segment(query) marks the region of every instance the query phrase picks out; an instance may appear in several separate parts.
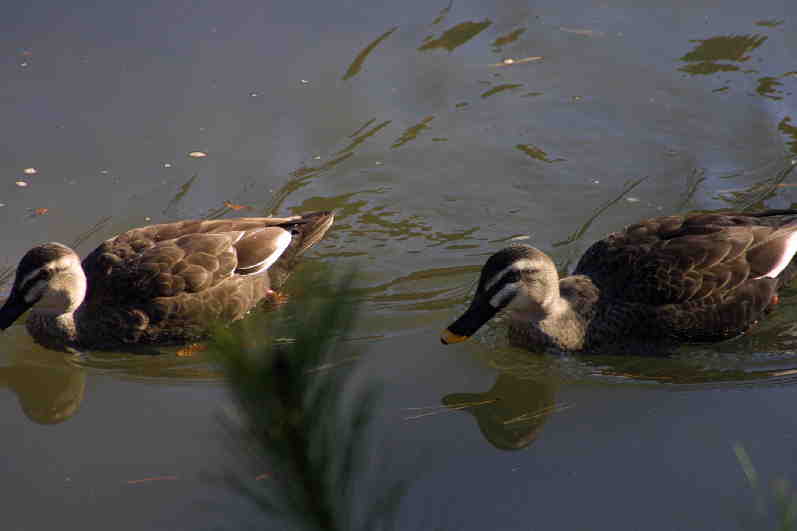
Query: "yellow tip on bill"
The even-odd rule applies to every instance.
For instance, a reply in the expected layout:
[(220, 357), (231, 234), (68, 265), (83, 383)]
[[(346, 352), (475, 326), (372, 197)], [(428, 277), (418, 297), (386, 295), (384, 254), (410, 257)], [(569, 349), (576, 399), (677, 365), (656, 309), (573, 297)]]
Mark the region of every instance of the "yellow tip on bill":
[(470, 337), (456, 334), (447, 329), (441, 334), (441, 342), (444, 344), (449, 344), (458, 343), (466, 340)]

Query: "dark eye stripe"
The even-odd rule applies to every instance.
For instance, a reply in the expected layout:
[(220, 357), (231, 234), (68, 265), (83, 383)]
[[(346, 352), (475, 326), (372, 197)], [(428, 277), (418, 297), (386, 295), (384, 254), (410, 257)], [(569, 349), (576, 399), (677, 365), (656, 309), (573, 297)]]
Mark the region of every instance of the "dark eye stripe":
[(515, 270), (511, 270), (504, 273), (500, 278), (493, 280), (491, 285), (487, 292), (491, 294), (491, 296), (495, 294), (502, 289), (505, 285), (517, 282), (521, 280), (522, 274), (523, 272)]
[(47, 270), (41, 270), (32, 277), (26, 279), (25, 284), (19, 287), (22, 291), (27, 290), (40, 280), (44, 280), (49, 276)]
[(67, 271), (67, 268), (59, 268), (54, 270), (42, 268), (35, 275), (25, 280), (24, 284), (19, 286), (20, 291), (26, 291), (32, 288), (38, 281), (42, 280), (46, 281), (47, 280), (57, 273)]
[(516, 282), (521, 279), (521, 272), (517, 271), (518, 270), (513, 270), (504, 275), (504, 277), (501, 281), (502, 284)]

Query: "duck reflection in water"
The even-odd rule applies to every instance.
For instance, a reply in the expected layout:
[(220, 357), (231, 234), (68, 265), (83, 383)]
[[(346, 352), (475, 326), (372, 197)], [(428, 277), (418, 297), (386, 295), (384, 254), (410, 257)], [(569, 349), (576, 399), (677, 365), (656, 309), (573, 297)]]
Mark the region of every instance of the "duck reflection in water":
[(474, 416), (484, 437), (495, 447), (502, 450), (516, 450), (524, 448), (534, 442), (548, 417), (564, 407), (555, 403), (555, 396), (559, 385), (557, 378), (528, 380), (504, 373), (499, 375), (491, 389), (482, 393), (457, 393), (446, 395), (442, 400), (443, 404), (452, 409), (464, 409)]
[(77, 411), (84, 397), (86, 382), (86, 374), (84, 370), (70, 365), (65, 362), (61, 366), (18, 365), (5, 367), (0, 367), (0, 386), (6, 387), (14, 392), (25, 415), (32, 421), (39, 424), (55, 424), (63, 422), (73, 416)]

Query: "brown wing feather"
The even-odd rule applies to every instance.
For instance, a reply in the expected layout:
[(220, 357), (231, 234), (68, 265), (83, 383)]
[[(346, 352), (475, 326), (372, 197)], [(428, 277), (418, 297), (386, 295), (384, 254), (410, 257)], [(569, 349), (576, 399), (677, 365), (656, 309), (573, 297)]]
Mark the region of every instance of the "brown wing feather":
[[(283, 281), (299, 254), (322, 237), (334, 218), (328, 211), (285, 218), (243, 218), (227, 220), (194, 220), (155, 225), (130, 230), (104, 242), (83, 261), (89, 287), (85, 303), (87, 318), (83, 320), (98, 344), (179, 341), (198, 337), (208, 321), (231, 321), (240, 318), (263, 297), (276, 278)], [(245, 274), (260, 271), (264, 263), (270, 264), (275, 262), (266, 274)], [(281, 236), (283, 242), (275, 242)]]
[(766, 217), (749, 216), (738, 214), (704, 214), (686, 217), (674, 216), (655, 218), (633, 225), (594, 244), (583, 256), (574, 273), (589, 275), (608, 297), (654, 305), (677, 304), (709, 297), (728, 296), (747, 282), (770, 272), (787, 253), (790, 239), (797, 229), (791, 223), (796, 217), (789, 215)]
[(634, 334), (646, 338), (665, 337), (688, 341), (716, 340), (738, 335), (764, 316), (770, 307), (778, 289), (797, 274), (797, 266), (793, 262), (797, 240), (797, 211), (767, 211), (756, 214), (705, 214), (655, 218), (638, 223), (593, 244), (579, 262), (573, 274), (588, 276), (600, 290), (600, 301), (596, 303), (597, 313), (587, 332), (589, 341), (594, 345), (622, 341), (625, 336)]

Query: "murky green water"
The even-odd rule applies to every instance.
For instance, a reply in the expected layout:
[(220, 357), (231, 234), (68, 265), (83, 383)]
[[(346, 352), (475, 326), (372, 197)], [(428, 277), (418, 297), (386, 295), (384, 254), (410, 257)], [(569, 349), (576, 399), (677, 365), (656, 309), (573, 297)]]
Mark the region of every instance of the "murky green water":
[[(359, 264), (366, 301), (359, 345), (366, 353), (361, 376), (384, 381), (384, 403), (377, 424), (384, 455), (397, 476), (418, 477), (402, 511), (407, 529), (745, 529), (769, 525), (774, 515), (762, 516), (732, 446), (741, 442), (759, 471), (762, 495), (771, 502), (770, 480), (796, 479), (797, 297), (793, 292), (757, 332), (727, 343), (686, 347), (673, 358), (544, 358), (505, 347), (499, 324), (468, 344), (442, 347), (437, 334), (465, 305), (482, 262), (511, 238), (527, 238), (567, 269), (595, 238), (645, 217), (667, 213), (724, 208), (795, 208), (797, 173), (788, 171), (797, 155), (797, 7), (790, 1), (675, 3), (666, 8), (608, 2), (312, 2), (265, 3), (245, 1), (231, 3), (17, 2), (5, 6), (0, 31), (5, 57), (0, 89), (3, 263), (10, 269), (33, 244), (53, 240), (73, 244), (84, 255), (105, 238), (135, 226), (184, 218), (336, 210), (338, 223), (308, 263)], [(34, 345), (21, 324), (0, 335), (0, 417), (3, 423), (3, 519), (8, 529), (28, 530), (58, 525), (122, 529), (239, 529), (258, 520), (258, 512), (218, 481), (234, 457), (218, 418), (228, 402), (217, 374), (202, 361), (170, 355), (144, 358), (96, 353), (69, 359)]]

